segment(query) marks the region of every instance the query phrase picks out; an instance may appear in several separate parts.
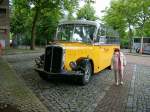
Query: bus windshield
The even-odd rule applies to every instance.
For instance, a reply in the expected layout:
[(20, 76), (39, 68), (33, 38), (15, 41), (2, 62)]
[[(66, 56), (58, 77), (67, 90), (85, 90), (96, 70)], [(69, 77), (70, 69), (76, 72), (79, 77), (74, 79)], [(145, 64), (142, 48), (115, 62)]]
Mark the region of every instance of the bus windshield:
[(61, 41), (74, 42), (82, 42), (89, 43), (93, 41), (93, 36), (95, 32), (96, 28), (96, 26), (92, 25), (76, 24), (62, 24), (64, 25), (60, 25), (59, 24), (58, 29), (56, 36), (56, 39)]

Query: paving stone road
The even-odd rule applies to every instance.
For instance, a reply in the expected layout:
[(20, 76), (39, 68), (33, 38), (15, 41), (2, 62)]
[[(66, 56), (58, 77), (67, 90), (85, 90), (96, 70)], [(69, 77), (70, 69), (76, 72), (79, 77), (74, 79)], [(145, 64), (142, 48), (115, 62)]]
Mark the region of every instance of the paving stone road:
[(34, 65), (33, 59), (41, 53), (30, 53), (32, 54), (27, 54), (9, 55), (5, 57), (12, 66), (16, 71), (18, 75), (25, 83), (36, 95), (49, 110), (51, 112), (149, 112), (150, 110), (150, 73), (150, 61), (145, 61), (150, 58), (140, 57), (140, 60), (144, 60), (144, 62), (139, 61), (139, 57), (135, 56), (127, 55), (128, 64), (126, 70), (124, 78), (125, 82), (123, 86), (114, 86), (114, 77), (112, 71), (108, 70), (104, 70), (98, 75), (93, 76), (91, 81), (88, 85), (84, 86), (80, 86), (76, 84), (74, 80), (69, 78), (59, 79), (54, 79), (47, 81), (42, 80), (38, 75), (33, 69)]
[(40, 102), (39, 98), (37, 98), (35, 94), (23, 83), (22, 82), (15, 72), (4, 59), (0, 56), (0, 112), (49, 112), (45, 106)]

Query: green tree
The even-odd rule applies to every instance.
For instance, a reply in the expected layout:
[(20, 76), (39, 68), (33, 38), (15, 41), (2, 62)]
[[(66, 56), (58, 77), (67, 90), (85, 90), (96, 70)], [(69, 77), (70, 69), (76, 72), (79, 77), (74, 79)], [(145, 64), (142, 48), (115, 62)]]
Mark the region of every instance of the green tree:
[[(103, 17), (103, 21), (107, 24), (114, 27), (114, 28), (118, 29), (119, 32), (126, 32), (124, 31), (128, 30), (128, 37), (130, 44), (130, 49), (132, 46), (132, 38), (134, 35), (135, 34), (138, 36), (150, 36), (150, 30), (149, 32), (150, 26), (150, 1), (148, 0), (114, 0), (111, 3), (110, 9), (109, 7), (105, 12), (105, 16)], [(135, 31), (136, 31), (136, 33), (132, 32)], [(131, 48), (130, 50), (131, 52)]]
[[(11, 25), (11, 32), (14, 32), (12, 33), (16, 34), (19, 32), (20, 32), (25, 35), (30, 34), (31, 40), (31, 44), (30, 48), (33, 50), (35, 47), (35, 43), (36, 37), (42, 37), (45, 36), (47, 40), (51, 33), (53, 33), (59, 20), (64, 17), (64, 10), (71, 12), (73, 12), (76, 8), (78, 5), (78, 0), (38, 0), (12, 0), (12, 4)], [(38, 36), (37, 35), (38, 33)]]
[(123, 37), (121, 38), (125, 37), (125, 35), (126, 23), (123, 15), (121, 15), (118, 13), (119, 9), (117, 8), (122, 7), (121, 5), (123, 4), (116, 4), (116, 2), (112, 2), (112, 4), (110, 8), (105, 10), (104, 13), (106, 14), (102, 17), (102, 21), (105, 25), (110, 26), (115, 30), (117, 30), (119, 33), (120, 37)]
[(106, 10), (106, 15), (104, 16), (103, 21), (105, 21), (107, 24), (112, 25), (117, 28), (119, 32), (123, 32), (125, 35), (126, 28), (128, 31), (128, 38), (130, 41), (129, 40), (130, 44), (129, 43), (130, 51), (131, 52), (132, 43), (133, 29), (137, 21), (137, 20), (136, 16), (139, 11), (138, 9), (138, 5), (136, 0), (113, 0), (111, 3), (111, 7), (110, 7), (107, 12)]
[(148, 29), (150, 28), (149, 26), (150, 20), (150, 1), (148, 0), (143, 1), (139, 0), (137, 0), (137, 2), (139, 9), (138, 7), (138, 12), (136, 16), (137, 22), (136, 23), (136, 27), (135, 25), (137, 32), (138, 30), (138, 33), (141, 37), (146, 36), (150, 36), (149, 33)]
[(95, 15), (95, 11), (93, 7), (91, 6), (91, 2), (90, 4), (89, 2), (85, 4), (77, 13), (77, 18), (80, 19), (92, 20), (96, 20), (97, 18)]
[(28, 23), (29, 21), (29, 17), (31, 20), (30, 14), (29, 16), (30, 8), (28, 4), (27, 6), (28, 2), (27, 0), (20, 0), (22, 1), (17, 0), (13, 0), (11, 4), (10, 20), (10, 30), (13, 34), (13, 38), (16, 37), (18, 38), (16, 39), (19, 39), (26, 35), (28, 35), (29, 32), (31, 32), (27, 30), (30, 29), (30, 23)]

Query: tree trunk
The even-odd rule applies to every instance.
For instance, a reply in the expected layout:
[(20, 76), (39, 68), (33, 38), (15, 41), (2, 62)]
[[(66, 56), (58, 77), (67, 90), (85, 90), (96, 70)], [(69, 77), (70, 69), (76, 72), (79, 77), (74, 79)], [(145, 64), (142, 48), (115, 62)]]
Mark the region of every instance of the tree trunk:
[(141, 38), (141, 39), (140, 52), (142, 55), (143, 51), (143, 34)]
[(129, 42), (130, 54), (132, 51), (132, 42), (133, 44), (132, 39), (132, 30), (130, 24), (129, 25), (129, 35), (128, 33), (129, 38)]
[(39, 8), (37, 7), (36, 6), (35, 15), (33, 19), (32, 25), (31, 36), (31, 42), (30, 49), (33, 50), (35, 49), (35, 45), (36, 33), (36, 23), (38, 18)]

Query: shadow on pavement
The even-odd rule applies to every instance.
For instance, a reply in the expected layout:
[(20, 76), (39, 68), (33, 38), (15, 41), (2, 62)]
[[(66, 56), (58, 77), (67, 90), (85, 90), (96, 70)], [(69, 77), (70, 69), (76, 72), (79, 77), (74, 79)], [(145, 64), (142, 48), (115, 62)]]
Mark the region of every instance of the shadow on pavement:
[(8, 104), (0, 104), (0, 112), (21, 112), (15, 107), (17, 106), (13, 106)]

